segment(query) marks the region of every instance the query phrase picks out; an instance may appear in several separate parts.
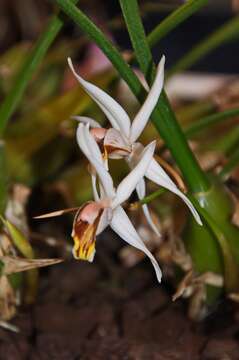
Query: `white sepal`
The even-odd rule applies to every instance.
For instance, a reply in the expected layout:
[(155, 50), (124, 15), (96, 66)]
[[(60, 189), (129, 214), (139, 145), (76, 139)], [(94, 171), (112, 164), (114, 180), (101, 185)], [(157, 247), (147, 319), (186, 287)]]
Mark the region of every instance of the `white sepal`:
[(101, 126), (98, 122), (93, 119), (89, 117), (83, 116), (72, 116), (72, 119), (76, 120), (84, 124), (89, 124), (90, 127), (95, 128), (101, 128)]
[(70, 58), (68, 58), (68, 63), (73, 73), (81, 85), (85, 90), (98, 105), (102, 110), (108, 118), (114, 128), (122, 131), (127, 138), (130, 134), (130, 121), (129, 117), (123, 108), (110, 96), (105, 92), (96, 86), (86, 81), (76, 73)]
[(156, 144), (155, 140), (154, 142), (153, 140), (143, 151), (141, 157), (136, 166), (131, 171), (121, 182), (117, 188), (116, 192), (116, 196), (112, 204), (113, 208), (127, 200), (135, 189), (138, 183), (143, 177), (144, 176), (151, 161), (153, 156)]
[(191, 202), (177, 187), (155, 159), (152, 159), (151, 163), (147, 169), (145, 176), (156, 184), (165, 188), (177, 195), (183, 200), (190, 210), (195, 219), (199, 225), (202, 225), (202, 222), (198, 213)]
[(79, 124), (77, 131), (77, 140), (78, 144), (82, 151), (85, 155), (90, 163), (95, 169), (99, 178), (105, 194), (110, 197), (113, 197), (115, 194), (112, 178), (105, 168), (105, 165), (102, 158), (99, 148), (97, 144), (92, 136), (89, 131), (88, 125)]
[(135, 117), (132, 123), (131, 129), (130, 132), (130, 139), (131, 143), (135, 142), (141, 134), (147, 123), (153, 110), (157, 103), (160, 95), (163, 88), (164, 78), (164, 71), (165, 57), (163, 56), (158, 66), (156, 76), (153, 84), (150, 90), (144, 103)]
[(97, 188), (97, 178), (96, 174), (91, 174), (91, 180), (92, 186), (93, 196), (95, 201), (99, 201), (99, 196)]
[(144, 243), (141, 239), (124, 210), (121, 206), (118, 206), (113, 212), (113, 217), (111, 221), (110, 226), (124, 241), (138, 249), (144, 252), (149, 258), (155, 270), (158, 281), (161, 282), (162, 274), (159, 266), (156, 260), (152, 254), (147, 248)]

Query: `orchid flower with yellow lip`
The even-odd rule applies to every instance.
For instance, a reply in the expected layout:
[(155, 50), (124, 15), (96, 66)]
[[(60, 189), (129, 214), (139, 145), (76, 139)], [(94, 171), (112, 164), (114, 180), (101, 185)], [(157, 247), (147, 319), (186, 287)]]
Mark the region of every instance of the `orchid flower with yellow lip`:
[[(74, 118), (85, 124), (89, 124), (91, 128), (91, 132), (95, 139), (99, 144), (103, 144), (103, 154), (111, 158), (125, 158), (131, 169), (137, 164), (144, 148), (142, 144), (136, 141), (139, 137), (144, 129), (157, 102), (163, 87), (164, 77), (164, 69), (165, 57), (163, 56), (158, 66), (156, 76), (153, 84), (144, 103), (132, 122), (124, 109), (114, 99), (101, 89), (91, 83), (86, 81), (76, 73), (70, 58), (68, 58), (68, 62), (71, 69), (76, 78), (85, 90), (98, 105), (111, 123), (112, 128), (108, 129), (103, 128), (93, 119), (86, 117), (75, 116)], [(201, 219), (193, 205), (187, 197), (179, 189), (156, 160), (153, 157), (144, 176), (158, 185), (163, 187), (177, 195), (184, 201), (190, 210), (198, 224), (202, 225)], [(146, 189), (144, 177), (137, 184), (136, 189), (139, 199), (145, 198)], [(143, 210), (149, 224), (155, 232), (159, 235), (159, 231), (153, 222), (146, 204), (143, 204)]]
[[(137, 164), (133, 169), (121, 182), (115, 190), (112, 178), (107, 170), (99, 148), (87, 125), (79, 124), (77, 131), (77, 141), (82, 151), (89, 161), (93, 168), (92, 177), (94, 200), (87, 203), (78, 209), (74, 221), (72, 235), (74, 242), (73, 254), (75, 258), (84, 260), (93, 261), (95, 253), (95, 248), (96, 236), (103, 232), (108, 225), (124, 240), (129, 244), (142, 251), (148, 256), (155, 270), (158, 281), (160, 282), (162, 274), (158, 264), (151, 252), (147, 248), (139, 236), (123, 208), (121, 204), (128, 199), (145, 173), (152, 159), (155, 148), (155, 141), (149, 144), (142, 152), (139, 160)], [(74, 208), (55, 212), (39, 216), (37, 218), (43, 218), (61, 215), (65, 213), (76, 209)], [(99, 193), (98, 190), (96, 180), (96, 174), (99, 181)]]

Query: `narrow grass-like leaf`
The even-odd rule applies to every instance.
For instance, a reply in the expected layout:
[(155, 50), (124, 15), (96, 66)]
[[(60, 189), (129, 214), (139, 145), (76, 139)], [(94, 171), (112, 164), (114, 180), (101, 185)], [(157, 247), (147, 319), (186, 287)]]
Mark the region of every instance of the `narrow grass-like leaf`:
[[(64, 23), (64, 22), (60, 16), (54, 16), (50, 21), (45, 31), (42, 33), (37, 42), (28, 56), (22, 68), (16, 78), (13, 86), (6, 98), (0, 107), (0, 138), (2, 137), (6, 127), (8, 121), (16, 109), (31, 78), (34, 72), (41, 62), (47, 51), (49, 47), (53, 42)], [(77, 3), (78, 0), (70, 0), (74, 3)]]
[(209, 35), (208, 35), (200, 42), (195, 46), (185, 55), (168, 71), (167, 75), (168, 77), (180, 71), (184, 71), (188, 69), (198, 62), (201, 59), (218, 47), (222, 45), (239, 36), (239, 16), (236, 16), (224, 24), (219, 28)]
[(233, 151), (234, 151), (235, 147), (238, 146), (239, 142), (239, 125), (237, 125), (231, 129), (228, 133), (214, 143), (210, 145), (211, 148), (222, 152), (228, 155)]
[(208, 0), (188, 0), (169, 15), (155, 27), (147, 37), (147, 40), (150, 47), (152, 47), (155, 45), (164, 37), (170, 32), (199, 10), (208, 3)]
[(227, 178), (234, 169), (239, 166), (239, 148), (237, 148), (233, 154), (231, 156), (228, 161), (220, 172), (219, 175), (219, 176), (222, 180), (226, 180)]
[(235, 117), (239, 117), (239, 108), (233, 108), (235, 109), (231, 109), (221, 112), (217, 113), (204, 117), (197, 121), (187, 127), (184, 131), (187, 137), (190, 138), (199, 133), (200, 131), (208, 129), (210, 126), (218, 124), (225, 121), (225, 120), (229, 120)]

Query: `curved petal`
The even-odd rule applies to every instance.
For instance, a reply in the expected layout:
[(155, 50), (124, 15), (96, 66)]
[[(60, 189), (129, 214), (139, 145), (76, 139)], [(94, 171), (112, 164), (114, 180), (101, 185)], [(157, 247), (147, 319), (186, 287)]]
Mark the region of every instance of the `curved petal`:
[(121, 130), (127, 138), (130, 134), (130, 129), (131, 123), (129, 117), (123, 108), (110, 96), (105, 92), (96, 86), (86, 81), (76, 73), (70, 58), (68, 58), (68, 63), (73, 73), (81, 85), (85, 90), (98, 105), (102, 110), (108, 118), (114, 128), (118, 130)]
[(135, 117), (132, 123), (130, 134), (130, 139), (132, 143), (136, 141), (141, 134), (146, 125), (153, 110), (158, 100), (163, 87), (164, 79), (164, 69), (165, 59), (164, 55), (161, 59), (157, 69), (156, 77), (152, 86), (144, 103)]
[(121, 182), (117, 188), (116, 192), (116, 196), (112, 204), (113, 208), (127, 200), (135, 189), (138, 183), (143, 177), (152, 159), (154, 152), (156, 143), (157, 142), (153, 141), (144, 149), (142, 153), (141, 158), (135, 167), (131, 171)]
[(157, 162), (154, 158), (147, 169), (145, 176), (156, 184), (165, 188), (177, 195), (184, 201), (190, 210), (195, 219), (199, 225), (202, 225), (202, 222), (198, 213), (189, 199), (180, 191), (167, 174), (163, 169)]
[(86, 125), (80, 123), (78, 126), (76, 133), (76, 136), (78, 144), (81, 149), (90, 162), (92, 161), (89, 159), (93, 157), (103, 165), (103, 160), (101, 152), (98, 145), (95, 140), (93, 136), (91, 135), (89, 131), (88, 124)]
[(110, 226), (124, 241), (138, 249), (144, 252), (149, 258), (155, 270), (158, 281), (161, 282), (162, 274), (158, 264), (156, 260), (152, 254), (147, 248), (144, 243), (141, 239), (124, 210), (121, 206), (119, 206), (114, 210), (113, 215), (113, 217), (111, 221)]
[(92, 159), (91, 162), (95, 169), (96, 169), (97, 175), (98, 175), (103, 188), (103, 192), (101, 188), (101, 193), (110, 198), (114, 198), (115, 196), (115, 191), (112, 178), (111, 177), (107, 170), (106, 170), (104, 166), (103, 166), (96, 160)]
[(90, 133), (87, 125), (79, 124), (77, 131), (77, 141), (82, 151), (95, 169), (102, 185), (104, 190), (104, 192), (107, 196), (111, 197), (115, 196), (114, 186), (113, 185), (113, 181), (110, 175), (105, 168), (105, 166), (98, 146), (93, 137)]
[[(142, 207), (143, 212), (146, 219), (148, 223), (151, 228), (156, 234), (157, 236), (161, 236), (161, 235), (157, 227), (154, 223), (150, 214), (147, 204), (143, 204)], [(136, 186), (136, 191), (138, 195), (139, 199), (143, 199), (145, 196), (146, 191), (145, 190), (145, 181), (143, 177)]]
[[(106, 164), (104, 162), (98, 146), (95, 140), (92, 135), (91, 135), (87, 126), (84, 126), (84, 137), (88, 147), (88, 149), (90, 156), (88, 159), (95, 169), (102, 185), (104, 193), (109, 197), (111, 198), (115, 196), (115, 192), (112, 178), (106, 168)], [(97, 147), (97, 152), (96, 150)]]
[(97, 179), (96, 174), (91, 174), (91, 181), (92, 185), (93, 195), (95, 201), (99, 201), (99, 196), (97, 188)]
[(72, 116), (72, 119), (76, 120), (84, 124), (89, 124), (90, 127), (95, 128), (101, 128), (101, 126), (98, 122), (93, 119), (89, 117), (83, 116)]
[[(89, 124), (85, 125), (83, 130), (84, 134), (84, 137), (87, 144), (88, 150), (90, 155), (90, 159), (96, 158), (95, 159), (100, 162), (99, 163), (103, 165), (106, 170), (108, 171), (108, 159), (104, 159), (101, 152), (96, 140), (92, 134), (89, 130)], [(92, 162), (91, 160), (88, 161)]]

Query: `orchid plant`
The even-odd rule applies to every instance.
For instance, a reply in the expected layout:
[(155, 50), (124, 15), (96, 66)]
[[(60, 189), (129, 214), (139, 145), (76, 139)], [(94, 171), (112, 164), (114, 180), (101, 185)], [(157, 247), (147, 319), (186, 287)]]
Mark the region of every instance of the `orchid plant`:
[[(103, 232), (108, 225), (123, 239), (129, 244), (142, 251), (148, 256), (155, 270), (158, 281), (161, 282), (161, 271), (156, 260), (139, 236), (121, 204), (128, 199), (136, 187), (138, 183), (144, 176), (149, 166), (152, 159), (155, 147), (155, 141), (149, 144), (142, 152), (139, 160), (137, 164), (133, 169), (121, 182), (115, 190), (112, 178), (106, 168), (100, 150), (93, 136), (89, 131), (89, 125), (79, 124), (77, 131), (77, 141), (82, 151), (89, 161), (92, 168), (92, 172), (94, 200), (89, 202), (78, 208), (62, 210), (39, 216), (36, 218), (44, 218), (48, 217), (59, 216), (67, 212), (77, 210), (73, 225), (72, 236), (74, 240), (73, 255), (76, 259), (88, 260), (92, 263), (95, 253), (95, 248), (96, 236)], [(99, 179), (99, 194), (97, 189), (96, 174)]]
[[(181, 192), (163, 169), (153, 157), (156, 144), (155, 140), (145, 147), (137, 141), (147, 123), (160, 95), (163, 86), (165, 58), (163, 56), (158, 66), (156, 78), (143, 105), (131, 124), (129, 117), (125, 111), (113, 98), (97, 87), (81, 78), (75, 71), (70, 58), (68, 61), (71, 69), (82, 86), (100, 107), (111, 122), (112, 128), (107, 129), (103, 128), (93, 119), (86, 117), (76, 117), (80, 122), (77, 129), (76, 139), (80, 148), (90, 163), (90, 168), (94, 201), (90, 201), (79, 208), (66, 209), (38, 216), (40, 218), (58, 216), (71, 211), (77, 211), (73, 225), (72, 236), (74, 241), (73, 256), (77, 259), (87, 260), (92, 262), (94, 258), (96, 237), (109, 225), (115, 232), (129, 244), (142, 251), (148, 256), (155, 270), (158, 281), (161, 282), (161, 271), (156, 260), (139, 236), (124, 210), (122, 205), (131, 195), (135, 188), (140, 199), (145, 196), (146, 190), (145, 177), (171, 191), (181, 197), (188, 206), (198, 223), (202, 225), (199, 215), (187, 197)], [(108, 158), (118, 159), (124, 158), (132, 171), (121, 181), (116, 190), (108, 167)], [(147, 220), (155, 232), (159, 235), (158, 230), (152, 220), (146, 203), (143, 210)]]
[[(131, 123), (129, 116), (123, 108), (110, 96), (105, 92), (96, 86), (88, 82), (76, 73), (70, 58), (68, 60), (69, 65), (73, 73), (80, 84), (91, 97), (100, 107), (110, 122), (112, 127), (108, 129), (101, 128), (100, 124), (93, 119), (86, 117), (79, 116), (73, 117), (83, 123), (87, 123), (91, 128), (91, 132), (98, 143), (103, 147), (104, 151), (103, 155), (105, 159), (110, 158), (117, 159), (124, 158), (131, 169), (137, 164), (144, 148), (142, 144), (137, 141), (148, 122), (151, 114), (158, 100), (163, 87), (164, 79), (164, 71), (165, 57), (163, 56), (158, 66), (156, 76), (153, 84), (144, 103)], [(177, 195), (182, 199), (189, 208), (198, 224), (202, 225), (200, 217), (189, 199), (183, 194), (156, 160), (152, 158), (148, 168), (144, 176), (158, 185), (163, 187)], [(144, 199), (146, 192), (146, 187), (144, 177), (136, 184), (136, 189), (139, 199)], [(151, 218), (147, 205), (145, 203), (142, 207), (147, 220), (154, 231), (159, 235), (158, 230)]]

